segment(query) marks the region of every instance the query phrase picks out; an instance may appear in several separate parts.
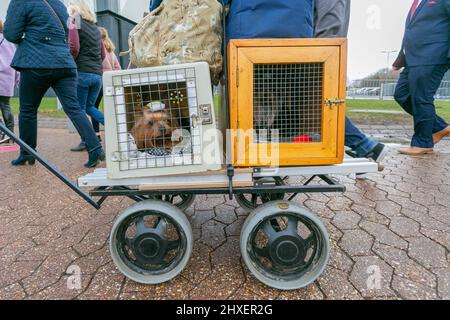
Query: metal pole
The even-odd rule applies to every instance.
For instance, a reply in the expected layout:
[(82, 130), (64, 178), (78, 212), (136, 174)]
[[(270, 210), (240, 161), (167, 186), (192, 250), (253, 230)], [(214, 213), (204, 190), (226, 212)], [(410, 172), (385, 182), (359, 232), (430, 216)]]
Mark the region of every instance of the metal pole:
[(224, 65), (225, 95), (226, 125), (226, 154), (227, 174), (229, 181), (229, 199), (233, 201), (233, 180), (235, 173), (234, 167), (232, 163), (231, 132), (231, 125), (229, 105), (229, 94), (228, 61), (228, 44), (226, 24), (227, 14), (228, 7), (224, 6), (223, 8), (222, 17), (224, 52)]
[[(386, 74), (385, 83), (387, 83), (389, 75), (390, 63), (390, 57), (391, 53), (395, 53), (398, 51), (396, 50), (389, 50), (380, 52), (387, 55), (387, 61)], [(383, 82), (382, 84), (381, 82), (380, 95), (380, 99), (383, 100), (384, 94)]]
[(82, 190), (63, 174), (57, 169), (53, 166), (40, 155), (32, 148), (19, 138), (12, 132), (2, 123), (0, 121), (0, 130), (10, 137), (14, 141), (24, 150), (31, 155), (48, 170), (60, 180), (64, 183), (86, 201), (98, 210), (100, 206), (95, 200)]

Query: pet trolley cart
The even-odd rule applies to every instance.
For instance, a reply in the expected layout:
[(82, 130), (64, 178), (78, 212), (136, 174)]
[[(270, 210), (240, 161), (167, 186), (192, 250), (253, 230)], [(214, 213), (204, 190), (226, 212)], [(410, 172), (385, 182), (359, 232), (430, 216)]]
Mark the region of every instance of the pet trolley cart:
[[(109, 74), (105, 79), (106, 139), (107, 167), (81, 177), (76, 185), (0, 123), (0, 129), (97, 210), (109, 196), (127, 197), (137, 202), (120, 213), (112, 229), (110, 239), (110, 253), (118, 269), (131, 280), (146, 284), (155, 284), (168, 281), (179, 275), (188, 263), (194, 243), (191, 226), (183, 211), (193, 203), (196, 195), (219, 194), (235, 196), (237, 201), (249, 214), (242, 228), (240, 244), (243, 261), (258, 280), (272, 287), (287, 290), (305, 287), (318, 278), (326, 267), (331, 252), (327, 230), (316, 215), (292, 200), (300, 193), (344, 192), (345, 188), (333, 176), (377, 172), (379, 165), (366, 159), (343, 159), (343, 121), (345, 113), (345, 69), (346, 43), (344, 39), (305, 40), (240, 40), (229, 45), (230, 66), (223, 106), (227, 127), (234, 128), (239, 133), (227, 135), (227, 166), (220, 166), (215, 162), (207, 162), (200, 154), (206, 149), (216, 156), (221, 150), (219, 136), (214, 128), (224, 125), (217, 123), (207, 67), (204, 63), (133, 70)], [(139, 130), (143, 119), (153, 130)], [(277, 163), (270, 162), (274, 154), (281, 154)], [(262, 152), (268, 145), (274, 153)], [(252, 152), (256, 152), (257, 158), (252, 158)], [(80, 188), (89, 189), (89, 194)]]
[[(117, 268), (129, 278), (140, 283), (155, 284), (165, 282), (177, 276), (187, 265), (194, 244), (191, 226), (183, 211), (193, 203), (196, 195), (221, 194), (235, 196), (237, 201), (249, 214), (242, 228), (240, 243), (243, 260), (257, 279), (271, 287), (288, 290), (307, 286), (319, 277), (327, 265), (330, 249), (327, 230), (316, 215), (292, 200), (300, 193), (329, 192), (344, 192), (345, 188), (331, 176), (376, 172), (378, 165), (366, 159), (344, 159), (346, 39), (304, 39), (300, 40), (245, 40), (231, 41), (228, 50), (228, 79), (224, 97), (225, 105), (217, 110), (227, 113), (218, 117), (214, 105), (207, 63), (184, 64), (107, 73), (104, 78), (107, 168), (97, 170), (78, 179), (79, 187), (90, 188), (90, 196), (100, 197), (99, 206), (110, 196), (128, 197), (137, 202), (122, 212), (113, 226), (110, 239), (110, 251)], [(233, 128), (226, 136), (227, 166), (217, 156), (223, 154), (218, 129)], [(204, 155), (206, 149), (215, 161), (207, 161)]]

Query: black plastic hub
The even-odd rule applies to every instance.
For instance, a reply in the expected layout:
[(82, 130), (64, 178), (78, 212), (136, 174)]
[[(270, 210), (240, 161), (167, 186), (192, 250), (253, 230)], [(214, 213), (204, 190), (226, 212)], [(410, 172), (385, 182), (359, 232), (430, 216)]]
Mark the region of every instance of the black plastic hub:
[[(252, 240), (252, 245), (250, 248), (250, 253), (259, 268), (279, 278), (288, 279), (292, 276), (297, 277), (308, 270), (317, 255), (320, 241), (318, 237), (317, 230), (305, 220), (288, 214), (273, 216), (259, 224), (253, 232)], [(310, 231), (310, 235), (305, 239), (298, 233), (298, 224), (301, 223)], [(259, 231), (263, 232), (267, 240), (265, 246), (261, 247), (261, 243), (258, 244), (256, 240)], [(283, 219), (282, 228), (278, 222), (278, 218)]]
[(161, 238), (159, 234), (155, 232), (149, 232), (141, 235), (138, 235), (134, 241), (133, 251), (137, 259), (142, 263), (156, 264), (162, 261), (167, 252), (167, 240)]
[[(183, 232), (174, 220), (161, 213), (149, 212), (144, 211), (136, 214), (123, 223), (119, 230), (116, 238), (120, 249), (119, 252), (123, 260), (129, 267), (138, 272), (148, 273), (151, 272), (157, 274), (167, 272), (171, 270), (181, 258), (185, 251), (186, 241)], [(176, 230), (178, 237), (176, 240), (169, 240), (166, 234), (168, 225), (172, 225)], [(146, 226), (143, 218), (147, 216), (152, 216), (157, 219), (153, 226)], [(126, 237), (127, 231), (131, 226), (135, 230), (135, 234), (132, 238)]]
[(295, 266), (305, 260), (307, 249), (306, 251), (302, 239), (298, 236), (282, 234), (284, 233), (280, 233), (280, 235), (275, 236), (275, 239), (270, 239), (269, 248), (270, 256), (275, 263), (282, 266), (286, 267), (290, 267)]

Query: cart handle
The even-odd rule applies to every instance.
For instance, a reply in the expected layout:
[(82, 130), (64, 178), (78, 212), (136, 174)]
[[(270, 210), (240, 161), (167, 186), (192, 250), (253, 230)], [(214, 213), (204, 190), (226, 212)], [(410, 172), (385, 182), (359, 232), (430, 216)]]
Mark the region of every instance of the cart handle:
[(11, 131), (0, 121), (0, 130), (8, 136), (15, 142), (24, 150), (31, 155), (49, 171), (70, 188), (74, 191), (82, 198), (91, 205), (98, 210), (100, 209), (100, 206), (95, 200), (82, 190), (62, 173), (45, 159), (31, 147), (18, 137)]
[(228, 67), (228, 52), (227, 48), (228, 44), (227, 32), (226, 23), (227, 15), (227, 11), (232, 0), (228, 1), (224, 1), (223, 6), (222, 16), (223, 36), (223, 46), (224, 68), (225, 92), (225, 101), (226, 127), (226, 144), (227, 148), (226, 152), (227, 172), (228, 180), (229, 178), (228, 195), (230, 200), (233, 200), (234, 195), (233, 188), (233, 180), (235, 172), (232, 162), (231, 158), (232, 154), (231, 145), (230, 138), (231, 140), (230, 129), (231, 125), (230, 124), (229, 96), (229, 90)]

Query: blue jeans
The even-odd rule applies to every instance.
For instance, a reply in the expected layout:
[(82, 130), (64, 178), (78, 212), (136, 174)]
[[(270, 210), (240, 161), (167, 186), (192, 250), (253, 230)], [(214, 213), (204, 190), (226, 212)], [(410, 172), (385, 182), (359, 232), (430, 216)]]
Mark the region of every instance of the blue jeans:
[[(20, 138), (32, 148), (36, 150), (37, 142), (37, 112), (43, 97), (49, 88), (53, 88), (62, 105), (65, 112), (71, 120), (82, 139), (86, 142), (87, 148), (89, 152), (99, 149), (101, 146), (97, 137), (85, 113), (80, 107), (77, 97), (76, 86), (77, 88), (77, 69), (21, 69), (20, 94), (20, 107), (19, 122)], [(27, 154), (22, 149), (21, 154)]]
[(446, 128), (448, 125), (445, 120), (435, 114), (434, 97), (448, 68), (447, 65), (426, 66), (406, 67), (401, 74), (395, 91), (394, 98), (406, 112), (412, 115), (414, 119), (414, 135), (411, 144), (412, 147), (429, 148), (433, 148), (434, 146), (432, 135)]
[(354, 153), (359, 157), (366, 157), (375, 147), (378, 143), (377, 141), (372, 139), (368, 137), (359, 130), (351, 121), (348, 117), (346, 117), (345, 140), (345, 146), (351, 148)]
[(102, 76), (95, 74), (79, 73), (78, 78), (78, 85), (77, 87), (79, 104), (82, 109), (85, 110), (88, 115), (99, 123), (104, 124), (104, 117), (103, 113), (98, 110), (95, 106), (97, 99), (102, 88)]

